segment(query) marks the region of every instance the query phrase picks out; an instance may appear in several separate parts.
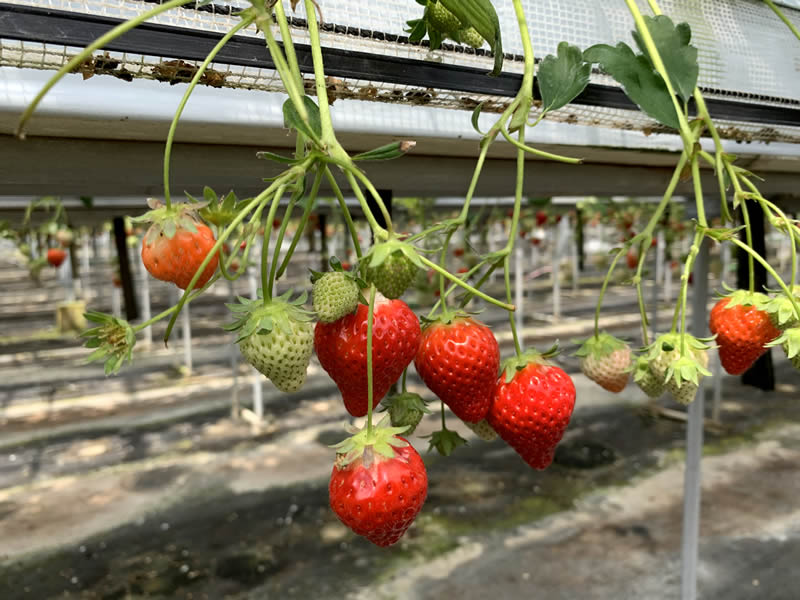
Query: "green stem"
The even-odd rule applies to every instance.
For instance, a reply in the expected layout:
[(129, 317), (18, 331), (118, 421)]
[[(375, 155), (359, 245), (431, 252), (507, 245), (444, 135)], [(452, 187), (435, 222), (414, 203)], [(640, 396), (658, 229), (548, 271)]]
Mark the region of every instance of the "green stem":
[(320, 111), (320, 120), (323, 143), (327, 146), (338, 146), (332, 123), (327, 94), (327, 87), (324, 72), (324, 66), (316, 12), (313, 0), (304, 0), (307, 16), (308, 29), (310, 38), (317, 99)]
[[(508, 255), (506, 255), (503, 261), (504, 275), (504, 281), (507, 301), (510, 305), (512, 300), (511, 295), (510, 272), (510, 260)], [(521, 345), (520, 343), (513, 313), (509, 311), (509, 320), (515, 348), (516, 355), (521, 357), (522, 351)], [(521, 276), (521, 274), (517, 274), (517, 276)]]
[(272, 300), (272, 296), (274, 285), (274, 280), (270, 277), (269, 264), (269, 254), (271, 235), (271, 228), (274, 221), (277, 210), (284, 193), (286, 186), (284, 185), (278, 188), (273, 198), (264, 228), (264, 233), (261, 254), (261, 273), (263, 296), (263, 304), (266, 306)]
[[(752, 248), (753, 243), (752, 240), (752, 234), (748, 210), (746, 204), (746, 199), (741, 198), (740, 202), (743, 220), (745, 226), (745, 230), (747, 245)], [(752, 294), (755, 290), (755, 278), (753, 256), (748, 254), (749, 286), (749, 290)]]
[(243, 20), (222, 37), (206, 57), (195, 73), (186, 90), (178, 106), (171, 123), (166, 142), (163, 161), (164, 198), (167, 208), (171, 207), (170, 180), (170, 173), (171, 153), (175, 135), (179, 120), (191, 95), (210, 64), (219, 52), (236, 33), (252, 24), (254, 17), (249, 17)]
[(797, 299), (783, 280), (765, 259), (757, 252), (736, 238), (731, 238), (731, 242), (743, 249), (751, 256), (760, 263), (775, 280), (779, 285), (790, 300), (794, 309), (796, 318), (800, 319), (800, 305)]
[(402, 394), (407, 392), (406, 382), (408, 368), (406, 367), (403, 372), (401, 383)]
[(787, 230), (787, 234), (790, 236), (791, 246), (791, 260), (792, 260), (790, 285), (793, 290), (796, 283), (797, 267), (797, 251), (796, 246), (798, 239), (798, 231), (785, 214), (778, 206), (763, 197), (755, 185), (745, 177), (740, 178), (745, 184), (757, 196), (756, 200), (762, 205), (762, 209), (767, 209), (778, 214)]
[(299, 89), (304, 89), (303, 79), (300, 71), (294, 44), (289, 27), (282, 0), (278, 0), (274, 5), (275, 13), (280, 30), (285, 53), (290, 70)]
[(775, 3), (771, 0), (763, 0), (773, 11), (787, 26), (799, 41), (800, 39), (800, 32), (795, 26), (785, 15)]
[(44, 97), (55, 84), (67, 74), (71, 73), (97, 50), (104, 47), (115, 39), (155, 16), (177, 7), (190, 3), (195, 0), (172, 0), (167, 2), (118, 25), (102, 36), (97, 39), (72, 58), (55, 73), (41, 89), (24, 111), (16, 128), (15, 135), (23, 140), (25, 136), (24, 130), (27, 123)]
[(372, 356), (373, 345), (374, 303), (375, 305), (376, 289), (374, 284), (370, 284), (367, 328), (367, 373), (368, 401), (367, 424), (367, 435), (369, 439), (372, 435), (373, 423), (372, 415), (373, 411), (374, 394), (373, 387), (373, 354)]
[[(447, 254), (452, 236), (455, 232), (451, 229), (445, 237), (440, 256), (439, 265), (446, 271), (446, 264)], [(447, 316), (447, 304), (445, 292), (445, 277), (440, 272), (439, 277), (439, 281), (440, 303), (441, 303), (443, 316)]]
[(612, 275), (617, 263), (620, 259), (627, 251), (627, 247), (622, 247), (615, 256), (609, 268), (602, 284), (595, 312), (595, 326), (594, 324), (595, 337), (599, 337), (600, 332), (599, 327), (599, 319), (604, 297)]
[(643, 16), (634, 0), (625, 0), (629, 10), (634, 19), (637, 28), (644, 42), (648, 53), (657, 71), (662, 78), (666, 86), (673, 103), (676, 114), (679, 121), (679, 125), (681, 136), (684, 141), (684, 146), (687, 151), (691, 151), (691, 146), (688, 142), (693, 138), (687, 119), (671, 81), (669, 75)]
[(379, 208), (387, 225), (387, 229), (390, 234), (393, 230), (393, 226), (391, 216), (382, 198), (372, 183), (362, 171), (356, 167), (352, 167), (348, 172), (352, 172), (362, 183), (372, 196)]
[(442, 430), (447, 430), (446, 425), (445, 406), (444, 402), (441, 402), (441, 418)]
[(344, 172), (350, 186), (359, 203), (366, 218), (372, 230), (376, 240), (386, 239), (388, 234), (386, 230), (378, 224), (368, 205), (367, 201), (351, 171), (346, 169)]
[(351, 215), (346, 203), (345, 199), (339, 186), (329, 168), (326, 164), (324, 170), (326, 176), (338, 202), (353, 243), (357, 258), (360, 259), (362, 256), (362, 251), (358, 237), (358, 232), (355, 226)]
[(531, 147), (514, 140), (510, 135), (505, 127), (500, 128), (501, 133), (505, 139), (519, 149), (539, 157), (571, 164), (581, 164), (584, 160), (577, 158), (569, 157), (554, 154)]
[(515, 310), (514, 305), (510, 303), (506, 304), (490, 296), (468, 284), (430, 260), (424, 256), (420, 256), (420, 259), (424, 264), (438, 273), (444, 275), (447, 279), (489, 303), (509, 311)]
[[(155, 323), (167, 316), (171, 314), (177, 309), (177, 304), (163, 311), (144, 322), (132, 327), (134, 332), (138, 332)], [(187, 301), (188, 304), (203, 293), (217, 279), (211, 279), (204, 287), (199, 290), (195, 290), (194, 292)]]
[(699, 229), (695, 232), (695, 236), (687, 258), (681, 278), (681, 289), (679, 295), (679, 300), (675, 308), (671, 329), (671, 333), (675, 333), (677, 329), (678, 318), (682, 315), (682, 320), (681, 331), (683, 332), (685, 328), (686, 310), (686, 304), (688, 292), (688, 281), (694, 261), (695, 256), (699, 250), (698, 244), (705, 233)]

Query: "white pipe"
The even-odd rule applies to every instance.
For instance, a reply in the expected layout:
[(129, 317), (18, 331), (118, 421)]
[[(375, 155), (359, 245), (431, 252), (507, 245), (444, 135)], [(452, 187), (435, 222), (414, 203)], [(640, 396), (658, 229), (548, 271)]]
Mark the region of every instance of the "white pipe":
[(112, 292), (111, 296), (112, 306), (112, 315), (118, 318), (121, 317), (121, 292), (120, 288), (112, 284)]
[[(252, 373), (252, 388), (253, 410), (254, 414), (259, 418), (259, 420), (263, 419), (264, 410), (263, 403), (263, 390), (262, 386), (263, 378), (262, 374), (253, 367), (251, 367)], [(258, 299), (257, 291), (258, 287), (258, 283), (255, 274), (255, 267), (248, 267), (248, 280), (250, 291), (251, 299)], [(263, 250), (263, 244), (260, 244), (259, 255)]]
[(663, 230), (659, 230), (656, 237), (655, 275), (653, 281), (653, 287), (651, 297), (651, 332), (654, 339), (658, 333), (658, 317), (659, 291), (664, 271), (664, 262), (665, 238)]

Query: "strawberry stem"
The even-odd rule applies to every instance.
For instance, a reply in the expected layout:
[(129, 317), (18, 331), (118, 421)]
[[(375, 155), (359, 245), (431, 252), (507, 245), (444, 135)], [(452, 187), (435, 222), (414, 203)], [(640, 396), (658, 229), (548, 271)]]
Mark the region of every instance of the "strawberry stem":
[(759, 253), (736, 238), (731, 238), (731, 242), (744, 250), (753, 258), (759, 262), (776, 281), (790, 300), (794, 309), (796, 318), (800, 319), (800, 304), (792, 292), (783, 280), (777, 273)]
[(450, 273), (424, 256), (420, 256), (421, 262), (442, 275), (454, 283), (482, 299), (503, 309), (511, 312), (515, 310), (514, 304), (509, 303), (504, 303), (492, 297), (470, 285), (458, 277)]
[(262, 246), (261, 251), (261, 274), (263, 294), (263, 304), (266, 306), (272, 299), (274, 280), (270, 277), (269, 270), (269, 252), (271, 236), (270, 232), (280, 201), (283, 196), (286, 186), (285, 184), (278, 188), (273, 197), (265, 226)]
[(373, 355), (372, 357), (373, 343), (374, 307), (376, 293), (376, 289), (374, 284), (370, 285), (368, 316), (367, 325), (367, 387), (368, 399), (367, 422), (367, 438), (371, 439), (373, 427), (373, 418), (372, 420), (373, 410), (374, 395), (373, 384)]
[(325, 164), (324, 171), (327, 179), (337, 199), (351, 237), (357, 258), (362, 258), (362, 251), (358, 237), (358, 232), (353, 222), (352, 217), (348, 208), (346, 202), (339, 186), (332, 174), (329, 167)]
[(785, 15), (775, 3), (771, 0), (763, 0), (784, 23), (796, 37), (800, 40), (800, 32), (797, 28)]
[(198, 83), (205, 73), (209, 65), (220, 51), (236, 33), (252, 24), (254, 20), (254, 16), (248, 16), (224, 35), (209, 53), (196, 71), (185, 92), (177, 108), (172, 120), (165, 145), (163, 163), (163, 176), (164, 198), (167, 208), (171, 208), (170, 177), (171, 155), (175, 134), (179, 120), (192, 93)]

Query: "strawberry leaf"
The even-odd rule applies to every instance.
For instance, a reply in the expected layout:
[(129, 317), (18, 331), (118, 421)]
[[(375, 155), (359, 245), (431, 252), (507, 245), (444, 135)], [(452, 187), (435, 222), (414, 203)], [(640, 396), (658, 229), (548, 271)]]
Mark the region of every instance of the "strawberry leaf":
[(491, 0), (438, 0), (442, 5), (455, 15), (465, 28), (472, 26), (489, 44), (494, 55), (494, 67), (490, 74), (495, 77), (501, 74), (504, 60), (500, 22), (496, 11)]
[(305, 135), (311, 140), (318, 141), (321, 137), (321, 121), (318, 105), (308, 96), (303, 96), (303, 100), (308, 117), (308, 121), (303, 120), (290, 98), (283, 105), (283, 113), (285, 126), (290, 129), (293, 129)]
[[(645, 16), (644, 20), (670, 77), (670, 81), (676, 93), (686, 103), (691, 97), (697, 84), (699, 70), (697, 49), (690, 44), (691, 36), (691, 29), (687, 22), (675, 25), (670, 18), (664, 15), (660, 15), (655, 17)], [(652, 60), (639, 31), (633, 31), (633, 36), (640, 50), (647, 58), (650, 66), (654, 69)]]
[(560, 42), (557, 48), (557, 56), (549, 55), (543, 59), (539, 67), (537, 80), (542, 100), (542, 109), (545, 113), (565, 106), (581, 93), (588, 85), (591, 72), (591, 64), (585, 61), (582, 53), (578, 47), (570, 45), (566, 42)]

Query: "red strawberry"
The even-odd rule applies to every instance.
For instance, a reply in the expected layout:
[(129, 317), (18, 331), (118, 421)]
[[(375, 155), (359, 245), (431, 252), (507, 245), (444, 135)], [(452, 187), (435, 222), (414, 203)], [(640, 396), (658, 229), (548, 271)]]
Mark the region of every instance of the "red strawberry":
[(536, 469), (544, 469), (551, 464), (555, 453), (555, 447), (561, 439), (568, 424), (574, 408), (576, 392), (573, 382), (563, 370), (545, 361), (540, 353), (530, 352), (508, 360), (504, 364), (504, 372), (497, 384), (494, 401), (487, 415), (487, 421), (503, 440), (513, 447), (530, 466)]
[(465, 267), (462, 267), (458, 269), (457, 273), (460, 274), (466, 273), (470, 270)]
[(459, 257), (463, 256), (465, 252), (464, 248), (458, 247), (460, 248), (455, 248), (453, 251), (453, 255), (457, 257)]
[(382, 547), (390, 546), (398, 541), (410, 526), (426, 501), (428, 482), (424, 464), (419, 454), (404, 438), (393, 435), (382, 443), (389, 451), (390, 457), (379, 451), (380, 442), (368, 445), (352, 459), (352, 451), (347, 452), (349, 439), (345, 441), (333, 469), (329, 485), (329, 497), (331, 507), (343, 523), (357, 534)]
[(721, 364), (730, 375), (738, 375), (747, 371), (758, 358), (767, 351), (766, 344), (776, 339), (782, 333), (773, 324), (768, 313), (760, 308), (768, 299), (765, 295), (739, 290), (719, 300), (712, 310), (710, 316), (710, 331), (717, 336), (716, 341), (719, 346), (719, 353)]
[(627, 254), (626, 258), (627, 262), (628, 269), (636, 269), (638, 265), (639, 258), (637, 253), (633, 250), (630, 250)]
[(548, 219), (547, 213), (544, 211), (538, 211), (535, 216), (536, 218), (536, 224), (540, 227), (546, 224)]
[[(331, 323), (318, 322), (315, 329), (314, 345), (321, 364), (337, 385), (342, 395), (346, 408), (351, 415), (358, 417), (366, 415), (368, 407), (367, 372), (367, 345), (368, 307), (360, 303), (355, 312)], [(402, 300), (388, 300), (378, 294), (375, 304), (373, 330), (373, 399), (375, 406), (383, 398), (416, 354), (419, 346), (421, 334), (418, 318)]]
[(60, 248), (50, 248), (47, 252), (47, 260), (50, 265), (54, 267), (59, 267), (64, 261), (67, 255), (66, 251)]
[[(154, 224), (146, 235), (141, 254), (143, 264), (151, 275), (157, 279), (174, 283), (181, 289), (186, 289), (201, 264), (216, 242), (214, 235), (210, 228), (204, 224), (194, 223), (195, 231), (181, 226), (177, 228), (172, 236), (168, 237), (158, 224)], [(216, 254), (208, 264), (196, 283), (194, 288), (199, 288), (206, 284), (217, 268), (219, 258)]]
[(273, 221), (272, 225), (273, 229), (278, 230), (281, 226), (282, 222), (280, 218), (275, 218)]
[(425, 383), (462, 421), (475, 423), (484, 419), (491, 405), (497, 381), (500, 358), (499, 347), (494, 335), (487, 326), (466, 316), (457, 316), (453, 318), (437, 321), (427, 326), (422, 334), (422, 340), (415, 359), (415, 368)]

